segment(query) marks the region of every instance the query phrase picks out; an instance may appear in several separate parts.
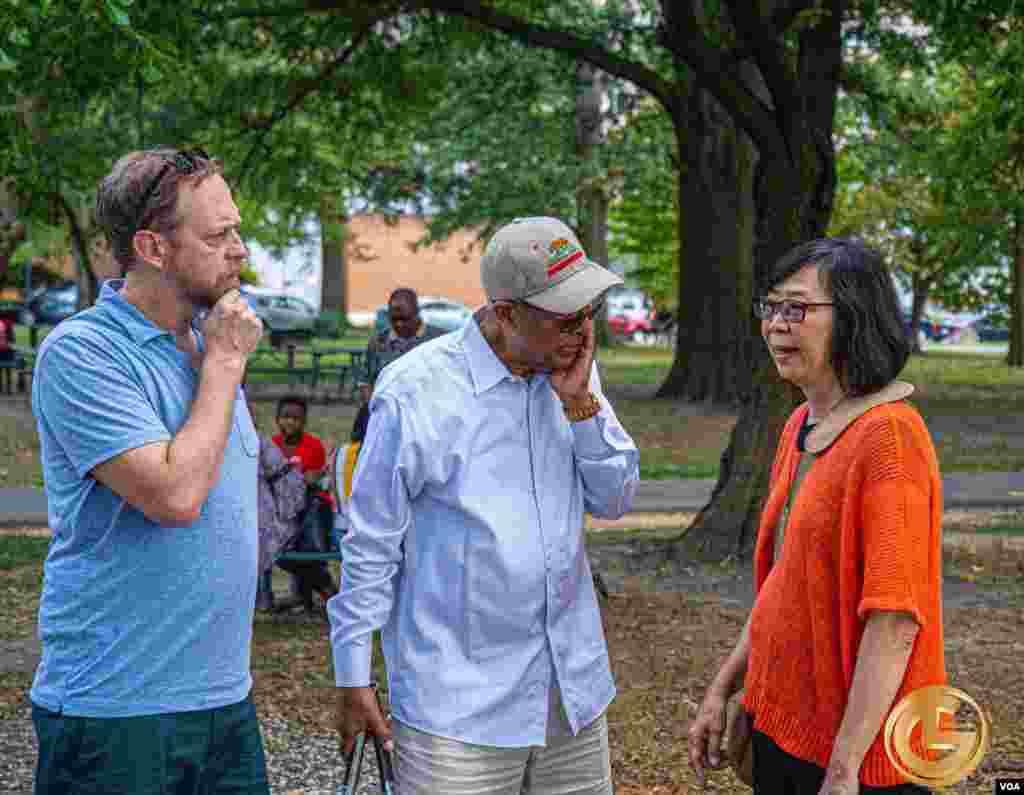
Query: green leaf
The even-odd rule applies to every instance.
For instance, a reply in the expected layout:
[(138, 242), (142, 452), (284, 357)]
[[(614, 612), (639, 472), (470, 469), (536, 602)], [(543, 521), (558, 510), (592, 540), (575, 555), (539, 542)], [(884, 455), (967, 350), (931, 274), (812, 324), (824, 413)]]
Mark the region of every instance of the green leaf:
[(0, 71), (14, 71), (17, 66), (16, 62), (2, 49), (0, 49)]
[(144, 80), (148, 83), (157, 83), (163, 76), (163, 72), (154, 62), (148, 62), (142, 68), (141, 73)]
[(115, 25), (119, 27), (130, 27), (131, 21), (129, 16), (123, 5), (123, 0), (104, 0), (104, 9), (110, 21)]

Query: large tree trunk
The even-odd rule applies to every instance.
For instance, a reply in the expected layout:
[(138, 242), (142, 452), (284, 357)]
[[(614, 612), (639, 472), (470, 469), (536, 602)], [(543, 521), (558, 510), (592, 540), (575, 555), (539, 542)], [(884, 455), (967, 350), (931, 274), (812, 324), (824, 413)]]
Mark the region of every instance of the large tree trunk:
[(342, 328), (337, 329), (339, 334), (347, 324), (347, 265), (344, 248), (346, 223), (345, 215), (339, 210), (337, 197), (327, 195), (321, 202), (320, 216), (322, 257), (322, 310), (327, 311), (339, 311)]
[[(758, 68), (744, 74), (745, 84), (773, 110), (772, 125), (759, 125), (754, 136), (758, 154), (754, 184), (756, 215), (754, 250), (754, 289), (759, 289), (774, 262), (797, 243), (823, 236), (830, 219), (836, 181), (834, 146), (832, 136), (838, 80), (841, 63), (841, 1), (831, 0), (827, 14), (814, 26), (803, 31), (793, 78), (783, 77), (776, 68), (770, 91)], [(781, 428), (797, 402), (797, 392), (779, 379), (752, 316), (748, 324), (747, 361), (754, 383), (743, 399), (738, 420), (722, 458), (719, 478), (711, 499), (673, 551), (678, 556), (695, 554), (716, 559), (750, 552), (756, 533)]]
[[(759, 325), (752, 319), (747, 323), (746, 366), (754, 378), (750, 389), (744, 394), (738, 419), (721, 462), (720, 473), (710, 502), (699, 514), (674, 552), (678, 556), (698, 555), (714, 559), (749, 553), (756, 536), (761, 510), (769, 486), (770, 470), (783, 424), (799, 402), (798, 392), (781, 381), (760, 338)], [(831, 138), (831, 115), (827, 126), (810, 118), (789, 120), (784, 146), (766, 146), (759, 149), (754, 190), (756, 213), (754, 256), (754, 289), (762, 284), (773, 263), (795, 244), (824, 235), (830, 217), (836, 181), (834, 150)], [(816, 97), (826, 105), (835, 98)]]
[(679, 301), (676, 354), (670, 371), (657, 396), (735, 405), (751, 386), (751, 329), (753, 286), (753, 254), (754, 208), (752, 190), (756, 152), (748, 136), (740, 132), (709, 93), (693, 84), (684, 109), (673, 119), (682, 168), (679, 183)]
[(1024, 212), (1017, 210), (1013, 222), (1011, 248), (1012, 253), (1011, 270), (1011, 293), (1009, 310), (1009, 321), (1010, 337), (1007, 364), (1012, 367), (1024, 367)]

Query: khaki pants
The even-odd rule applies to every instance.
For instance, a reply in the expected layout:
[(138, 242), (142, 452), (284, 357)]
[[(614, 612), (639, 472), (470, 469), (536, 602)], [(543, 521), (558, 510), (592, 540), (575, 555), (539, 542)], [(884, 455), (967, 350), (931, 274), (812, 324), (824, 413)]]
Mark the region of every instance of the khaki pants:
[(550, 739), (545, 747), (501, 748), (469, 744), (424, 733), (395, 721), (393, 725), (395, 748), (394, 760), (396, 792), (402, 795), (577, 795), (613, 795), (606, 718), (602, 716), (574, 737), (569, 734)]

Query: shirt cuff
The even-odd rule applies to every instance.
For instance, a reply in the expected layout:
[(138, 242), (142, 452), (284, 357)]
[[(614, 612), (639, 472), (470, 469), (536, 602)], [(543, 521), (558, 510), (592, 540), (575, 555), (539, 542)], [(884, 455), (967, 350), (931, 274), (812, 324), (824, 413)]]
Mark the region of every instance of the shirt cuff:
[(333, 644), (333, 656), (335, 672), (335, 683), (337, 687), (365, 687), (371, 685), (372, 673), (372, 633), (341, 644)]
[(605, 408), (602, 403), (601, 411), (592, 418), (571, 423), (574, 439), (574, 448), (581, 457), (587, 459), (604, 459), (615, 450), (604, 438), (604, 431), (606, 420), (604, 416)]

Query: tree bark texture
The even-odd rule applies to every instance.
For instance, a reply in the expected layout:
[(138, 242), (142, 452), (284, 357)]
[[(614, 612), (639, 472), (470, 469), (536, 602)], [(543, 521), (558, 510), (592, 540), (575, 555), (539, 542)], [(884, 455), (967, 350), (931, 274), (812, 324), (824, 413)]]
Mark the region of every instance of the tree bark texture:
[[(577, 190), (579, 233), (584, 249), (590, 259), (606, 267), (609, 263), (608, 242), (608, 218), (609, 204), (605, 176), (601, 168), (600, 149), (604, 142), (602, 126), (603, 78), (597, 69), (588, 62), (582, 61), (577, 63), (575, 108), (576, 122), (576, 152), (579, 165), (580, 180)], [(609, 341), (606, 309), (595, 321), (598, 345), (607, 345)]]
[(1017, 210), (1014, 216), (1011, 234), (1013, 235), (1012, 246), (1010, 307), (1009, 318), (1010, 337), (1007, 364), (1012, 367), (1024, 367), (1024, 212)]
[(322, 310), (340, 312), (342, 325), (347, 325), (347, 263), (344, 250), (346, 221), (344, 214), (339, 211), (337, 199), (333, 197), (327, 197), (322, 201), (320, 215), (322, 259)]
[(735, 405), (751, 386), (752, 326), (754, 209), (752, 191), (756, 152), (749, 137), (740, 131), (710, 94), (694, 84), (674, 123), (681, 166), (679, 186), (679, 287), (676, 355), (668, 375), (657, 396)]

